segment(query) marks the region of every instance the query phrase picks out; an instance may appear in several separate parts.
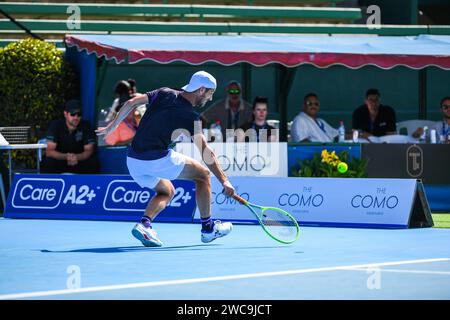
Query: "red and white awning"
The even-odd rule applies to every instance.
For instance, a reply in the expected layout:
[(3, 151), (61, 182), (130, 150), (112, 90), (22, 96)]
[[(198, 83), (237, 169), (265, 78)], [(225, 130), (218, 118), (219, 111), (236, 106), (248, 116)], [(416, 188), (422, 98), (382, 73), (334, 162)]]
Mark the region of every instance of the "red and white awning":
[(124, 62), (135, 63), (145, 60), (149, 60), (164, 64), (181, 61), (192, 65), (198, 65), (208, 62), (213, 62), (228, 66), (244, 62), (257, 66), (263, 66), (274, 63), (283, 65), (287, 67), (294, 67), (304, 64), (308, 64), (323, 68), (335, 65), (341, 65), (354, 69), (370, 65), (376, 66), (383, 69), (390, 69), (397, 66), (403, 66), (414, 69), (420, 69), (430, 66), (434, 66), (443, 69), (450, 69), (450, 36), (442, 36), (422, 35), (413, 37), (373, 36), (191, 36), (112, 35), (80, 35), (74, 36), (68, 35), (65, 39), (67, 47), (75, 47), (80, 51), (84, 50), (88, 53), (120, 63)]

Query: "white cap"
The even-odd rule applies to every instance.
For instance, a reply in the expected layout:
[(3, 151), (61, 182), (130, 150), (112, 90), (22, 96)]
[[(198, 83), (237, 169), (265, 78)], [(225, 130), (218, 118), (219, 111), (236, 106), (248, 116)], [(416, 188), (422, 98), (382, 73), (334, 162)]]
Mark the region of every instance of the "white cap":
[(216, 89), (217, 85), (216, 80), (212, 75), (204, 71), (201, 71), (194, 73), (191, 78), (189, 84), (188, 84), (182, 88), (184, 91), (189, 92), (193, 92), (197, 90), (202, 87), (204, 87), (208, 89)]

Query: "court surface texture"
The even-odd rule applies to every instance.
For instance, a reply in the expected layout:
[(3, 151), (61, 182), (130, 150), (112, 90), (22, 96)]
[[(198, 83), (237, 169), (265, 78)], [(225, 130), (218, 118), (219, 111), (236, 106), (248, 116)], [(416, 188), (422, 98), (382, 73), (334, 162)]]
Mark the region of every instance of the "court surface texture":
[(279, 244), (267, 236), (258, 225), (235, 225), (230, 235), (205, 245), (200, 240), (200, 224), (153, 223), (164, 246), (159, 248), (145, 248), (130, 234), (134, 223), (126, 222), (5, 219), (0, 217), (0, 299), (107, 299), (198, 300), (283, 299), (291, 300), (308, 299), (450, 299), (450, 229), (429, 228), (396, 230), (374, 229), (303, 227), (298, 241), (290, 245)]

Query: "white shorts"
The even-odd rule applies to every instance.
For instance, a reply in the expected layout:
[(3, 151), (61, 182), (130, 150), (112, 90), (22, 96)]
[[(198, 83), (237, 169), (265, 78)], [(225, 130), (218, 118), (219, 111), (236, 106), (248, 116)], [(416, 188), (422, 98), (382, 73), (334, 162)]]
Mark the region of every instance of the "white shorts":
[(145, 187), (153, 189), (159, 182), (162, 179), (174, 180), (181, 174), (186, 162), (187, 156), (169, 149), (169, 153), (163, 158), (154, 160), (141, 160), (130, 157), (127, 157), (127, 166), (130, 174), (136, 183), (138, 183), (141, 187)]

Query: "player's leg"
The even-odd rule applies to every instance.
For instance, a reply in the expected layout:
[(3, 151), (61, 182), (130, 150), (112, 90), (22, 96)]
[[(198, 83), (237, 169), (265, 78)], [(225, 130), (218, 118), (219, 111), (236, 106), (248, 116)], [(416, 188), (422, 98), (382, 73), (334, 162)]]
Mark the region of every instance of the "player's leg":
[(178, 178), (179, 179), (189, 180), (194, 181), (196, 188), (196, 200), (200, 213), (201, 219), (207, 219), (211, 217), (211, 183), (210, 174), (209, 170), (197, 161), (191, 158), (186, 157), (184, 167)]
[(189, 157), (185, 157), (185, 164), (183, 169), (177, 179), (183, 179), (195, 181), (196, 189), (196, 197), (197, 205), (199, 209), (202, 223), (201, 238), (202, 242), (210, 242), (220, 237), (227, 235), (232, 229), (232, 224), (228, 222), (223, 223), (219, 220), (213, 221), (211, 217), (211, 182), (209, 170), (202, 165), (197, 161)]
[(159, 181), (153, 189), (156, 193), (149, 202), (145, 211), (145, 215), (141, 219), (140, 223), (136, 224), (132, 231), (133, 236), (142, 242), (144, 246), (151, 247), (157, 247), (162, 246), (162, 242), (159, 239), (156, 232), (152, 227), (151, 223), (156, 216), (169, 204), (174, 194), (174, 188), (172, 184), (169, 180), (163, 179), (159, 179)]
[(145, 161), (127, 157), (127, 166), (134, 181), (142, 187), (153, 189), (156, 193), (149, 202), (144, 215), (138, 223), (134, 227), (132, 231), (133, 236), (142, 242), (144, 246), (152, 247), (155, 246), (161, 246), (162, 242), (158, 238), (156, 232), (152, 227), (151, 222), (170, 202), (174, 194), (174, 188), (170, 180), (159, 178), (153, 175), (153, 171), (165, 166), (166, 166), (166, 162), (164, 159), (156, 163), (149, 161)]
[(149, 202), (145, 211), (145, 216), (152, 220), (169, 204), (175, 193), (175, 189), (173, 185), (169, 180), (165, 179), (161, 179), (158, 183), (153, 189), (156, 193), (153, 198)]

